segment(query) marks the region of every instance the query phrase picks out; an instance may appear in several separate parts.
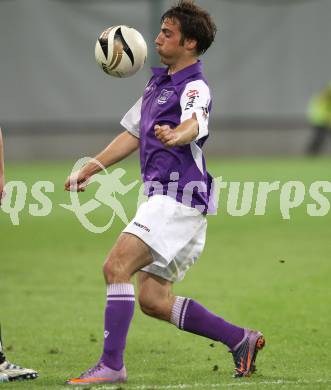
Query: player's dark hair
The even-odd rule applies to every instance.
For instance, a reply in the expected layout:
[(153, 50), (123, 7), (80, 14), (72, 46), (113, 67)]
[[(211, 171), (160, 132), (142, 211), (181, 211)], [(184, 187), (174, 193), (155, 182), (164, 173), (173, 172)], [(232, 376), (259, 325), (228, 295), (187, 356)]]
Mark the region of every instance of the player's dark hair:
[(210, 46), (214, 40), (217, 30), (216, 26), (208, 12), (195, 4), (193, 0), (180, 0), (177, 4), (172, 7), (163, 14), (161, 18), (161, 23), (163, 23), (165, 19), (170, 19), (179, 21), (182, 38), (180, 43), (183, 44), (185, 39), (191, 39), (196, 40), (197, 44), (196, 50), (198, 55), (203, 54)]

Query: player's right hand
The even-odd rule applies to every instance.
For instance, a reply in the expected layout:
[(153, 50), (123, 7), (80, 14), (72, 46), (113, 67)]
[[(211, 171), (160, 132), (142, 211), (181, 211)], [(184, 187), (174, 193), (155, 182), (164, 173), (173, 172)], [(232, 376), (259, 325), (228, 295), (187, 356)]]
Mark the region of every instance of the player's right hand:
[(82, 170), (75, 172), (69, 176), (66, 180), (64, 184), (64, 189), (67, 191), (71, 191), (84, 192), (88, 184), (89, 176), (85, 174)]

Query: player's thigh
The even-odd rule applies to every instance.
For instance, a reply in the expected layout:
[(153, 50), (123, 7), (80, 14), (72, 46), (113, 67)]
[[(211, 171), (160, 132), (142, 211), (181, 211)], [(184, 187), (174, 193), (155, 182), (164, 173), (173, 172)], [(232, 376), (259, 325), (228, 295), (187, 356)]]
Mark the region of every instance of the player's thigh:
[(124, 275), (130, 277), (141, 268), (149, 264), (153, 261), (152, 255), (150, 249), (141, 239), (130, 233), (121, 233), (117, 241), (105, 260), (104, 267), (104, 271), (106, 279)]
[(171, 313), (172, 307), (175, 301), (175, 297), (172, 292), (172, 287), (173, 283), (160, 277), (144, 271), (137, 272), (137, 281), (138, 289), (139, 303), (143, 311), (147, 314), (153, 315), (154, 314), (161, 314), (162, 319), (169, 320)]

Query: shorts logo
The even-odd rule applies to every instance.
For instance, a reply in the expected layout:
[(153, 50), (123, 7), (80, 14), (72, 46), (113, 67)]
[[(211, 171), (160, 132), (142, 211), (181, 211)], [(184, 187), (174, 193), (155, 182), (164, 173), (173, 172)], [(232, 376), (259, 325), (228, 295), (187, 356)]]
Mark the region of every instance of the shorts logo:
[(160, 94), (158, 98), (157, 99), (158, 104), (161, 105), (165, 104), (172, 95), (173, 95), (174, 91), (170, 90), (162, 89)]
[(150, 229), (144, 225), (141, 224), (135, 221), (134, 220), (133, 224), (143, 229), (148, 232), (150, 232)]
[(199, 91), (194, 89), (195, 90), (189, 90), (186, 95), (186, 96), (188, 99), (184, 110), (187, 110), (193, 108), (194, 104), (196, 99), (199, 98)]

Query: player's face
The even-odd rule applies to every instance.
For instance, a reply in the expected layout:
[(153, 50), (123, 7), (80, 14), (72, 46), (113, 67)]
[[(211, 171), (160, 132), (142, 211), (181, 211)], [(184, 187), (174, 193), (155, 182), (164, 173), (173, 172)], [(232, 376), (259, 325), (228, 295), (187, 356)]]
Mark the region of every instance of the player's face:
[(171, 65), (177, 62), (186, 52), (186, 48), (181, 42), (181, 34), (179, 22), (175, 20), (171, 19), (165, 19), (161, 26), (161, 30), (157, 37), (155, 41), (156, 49), (160, 56), (161, 62), (167, 65)]

